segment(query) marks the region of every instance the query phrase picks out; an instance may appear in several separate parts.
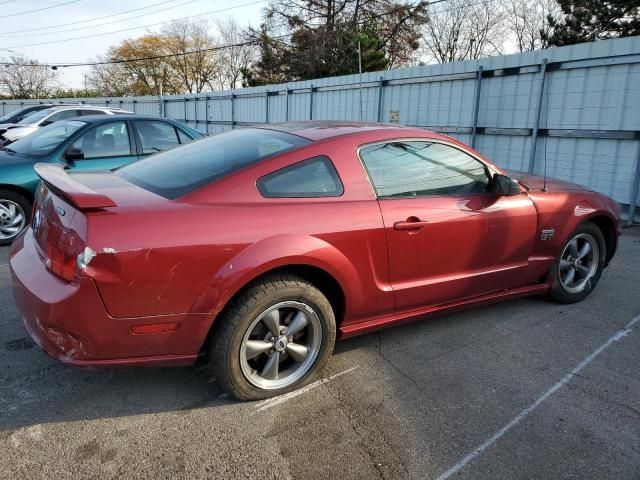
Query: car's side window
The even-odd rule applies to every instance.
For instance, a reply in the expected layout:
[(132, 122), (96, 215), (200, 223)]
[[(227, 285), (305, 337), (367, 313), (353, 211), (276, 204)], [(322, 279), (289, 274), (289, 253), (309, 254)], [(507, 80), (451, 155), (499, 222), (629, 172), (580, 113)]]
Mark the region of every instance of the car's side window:
[(393, 141), (391, 142), (366, 146), (359, 150), (360, 157), (370, 177), (378, 197), (403, 197), (456, 195), (486, 193), (490, 184), (488, 171), (485, 165), (463, 151), (448, 145), (426, 141)]
[(131, 155), (129, 135), (126, 122), (121, 121), (117, 121), (99, 125), (89, 130), (74, 142), (71, 147), (80, 149), (84, 154), (84, 159), (121, 156), (127, 156)]
[(71, 118), (78, 116), (78, 112), (75, 110), (63, 110), (55, 113), (45, 120), (45, 123), (50, 124), (64, 119)]
[(100, 110), (93, 110), (87, 109), (83, 109), (78, 111), (78, 115), (84, 116), (97, 115), (101, 115), (105, 114), (105, 112)]
[(322, 156), (317, 156), (281, 169), (260, 178), (257, 183), (258, 188), (262, 196), (269, 198), (297, 198), (320, 197), (333, 197), (342, 195), (344, 191), (342, 183), (335, 168), (329, 158)]
[(161, 151), (179, 144), (179, 142), (174, 126), (168, 123), (160, 121), (151, 121), (146, 120), (142, 121), (133, 121), (140, 139), (143, 154), (149, 154)]

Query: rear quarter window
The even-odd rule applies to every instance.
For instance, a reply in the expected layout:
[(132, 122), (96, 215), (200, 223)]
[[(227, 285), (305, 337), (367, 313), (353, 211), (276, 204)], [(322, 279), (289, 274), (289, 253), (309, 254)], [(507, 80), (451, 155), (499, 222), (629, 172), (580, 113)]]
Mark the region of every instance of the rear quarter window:
[(325, 197), (334, 197), (342, 195), (344, 191), (343, 185), (330, 159), (324, 156), (317, 156), (286, 167), (262, 177), (257, 181), (257, 186), (262, 196), (269, 198), (302, 198)]
[(152, 192), (170, 199), (177, 198), (244, 168), (257, 163), (279, 153), (309, 144), (310, 140), (291, 134), (267, 129), (247, 128), (232, 131), (201, 139), (168, 151), (153, 155), (118, 169), (116, 173), (130, 182)]

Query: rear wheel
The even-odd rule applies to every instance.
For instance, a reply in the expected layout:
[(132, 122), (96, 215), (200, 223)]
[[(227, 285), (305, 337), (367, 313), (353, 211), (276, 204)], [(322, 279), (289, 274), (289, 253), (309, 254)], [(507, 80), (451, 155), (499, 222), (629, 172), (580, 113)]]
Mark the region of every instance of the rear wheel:
[(270, 276), (251, 285), (230, 304), (215, 322), (210, 351), (210, 362), (216, 378), (223, 388), (236, 398), (244, 400), (253, 400), (271, 397), (299, 388), (316, 378), (325, 366), (332, 352), (336, 336), (335, 317), (329, 301), (314, 285), (299, 277), (287, 274)]
[(552, 282), (551, 297), (561, 303), (574, 303), (587, 297), (595, 287), (599, 280), (605, 264), (606, 254), (606, 244), (603, 234), (595, 224), (588, 222), (579, 226), (566, 242), (563, 247), (559, 256), (551, 269), (551, 276)]
[(30, 201), (18, 193), (8, 190), (0, 190), (0, 245), (9, 245), (13, 240), (28, 224), (31, 211), (31, 205)]

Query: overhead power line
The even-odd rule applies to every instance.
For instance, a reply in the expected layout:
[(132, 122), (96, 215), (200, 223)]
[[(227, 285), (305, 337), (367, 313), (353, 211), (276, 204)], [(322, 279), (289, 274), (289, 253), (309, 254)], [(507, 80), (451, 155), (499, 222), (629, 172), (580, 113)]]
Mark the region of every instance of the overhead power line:
[[(179, 0), (167, 0), (156, 3), (143, 7), (123, 11), (116, 13), (87, 19), (83, 20), (49, 26), (38, 27), (34, 28), (17, 30), (6, 32), (1, 32), (0, 35), (22, 34), (26, 32), (29, 32), (45, 30), (86, 23), (89, 23), (95, 21), (135, 12), (144, 10), (169, 3), (175, 2)], [(9, 0), (7, 3), (11, 2), (16, 0)], [(4, 3), (0, 3), (1, 6)], [(48, 32), (42, 34), (48, 34)]]
[[(16, 13), (1, 16), (4, 19), (10, 17), (14, 17), (42, 11), (51, 9), (56, 8), (67, 5), (79, 2), (83, 0), (73, 0), (53, 5), (46, 7), (24, 11)], [(4, 3), (9, 3), (8, 1)]]
[[(131, 63), (140, 61), (157, 60), (176, 57), (180, 57), (193, 54), (209, 52), (222, 50), (230, 48), (246, 46), (259, 43), (261, 39), (257, 39), (244, 42), (223, 45), (202, 49), (193, 50), (177, 53), (167, 54), (129, 59), (76, 63), (57, 63), (53, 64), (35, 63), (16, 64), (8, 62), (0, 62), (0, 66), (10, 67), (12, 66), (43, 67), (55, 69), (61, 68), (80, 67), (105, 65)], [(276, 40), (289, 36), (283, 35), (278, 37), (269, 37)]]
[[(34, 36), (53, 35), (61, 33), (73, 32), (73, 31), (90, 29), (104, 26), (128, 21), (140, 17), (137, 15), (135, 16), (129, 17), (93, 25), (91, 25), (62, 30), (28, 34), (11, 35), (14, 36), (18, 36), (22, 37), (27, 36)], [(151, 15), (187, 5), (201, 0), (188, 0), (188, 1), (167, 7), (153, 11), (145, 12), (145, 15)], [(169, 0), (173, 2), (177, 0)]]
[[(7, 47), (7, 49), (13, 49), (62, 43), (70, 41), (91, 38), (119, 33), (136, 30), (143, 29), (150, 27), (166, 24), (176, 20), (185, 20), (197, 17), (205, 16), (244, 7), (263, 3), (268, 0), (260, 0), (252, 2), (229, 7), (179, 18), (140, 26), (89, 35), (82, 36), (44, 42), (33, 43)], [(77, 2), (82, 0), (73, 0)]]

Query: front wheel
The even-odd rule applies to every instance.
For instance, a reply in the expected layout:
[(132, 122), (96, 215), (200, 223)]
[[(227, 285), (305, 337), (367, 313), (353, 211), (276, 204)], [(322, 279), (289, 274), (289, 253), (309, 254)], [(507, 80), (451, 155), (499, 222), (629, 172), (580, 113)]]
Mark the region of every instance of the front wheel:
[(215, 322), (210, 351), (210, 363), (215, 377), (222, 387), (237, 399), (246, 400), (256, 400), (270, 397), (294, 390), (310, 382), (318, 376), (326, 364), (332, 352), (336, 335), (335, 317), (329, 301), (314, 285), (299, 277), (284, 274), (271, 276), (254, 283), (232, 301)]
[(551, 298), (560, 303), (574, 303), (587, 297), (595, 287), (599, 280), (605, 265), (606, 253), (606, 244), (602, 232), (595, 224), (588, 222), (581, 225), (576, 229), (563, 246), (560, 254), (550, 272), (552, 285), (551, 290)]
[(28, 224), (29, 218), (31, 211), (31, 204), (28, 199), (16, 192), (9, 190), (0, 190), (0, 246), (9, 245), (13, 240)]

